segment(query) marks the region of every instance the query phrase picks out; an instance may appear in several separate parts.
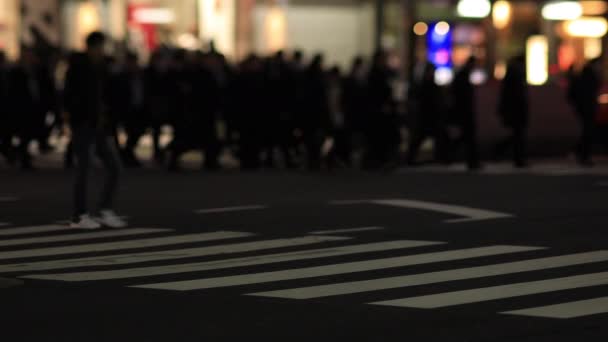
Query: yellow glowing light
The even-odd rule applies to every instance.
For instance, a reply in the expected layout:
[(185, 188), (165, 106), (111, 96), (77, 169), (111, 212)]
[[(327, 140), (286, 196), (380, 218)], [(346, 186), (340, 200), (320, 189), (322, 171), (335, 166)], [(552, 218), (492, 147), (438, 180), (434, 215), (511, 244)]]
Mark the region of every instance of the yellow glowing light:
[(571, 20), (579, 18), (583, 13), (583, 9), (582, 5), (578, 2), (574, 1), (552, 1), (543, 6), (542, 11), (542, 15), (544, 19), (551, 20)]
[(583, 10), (583, 14), (592, 16), (597, 15), (601, 15), (605, 14), (608, 10), (608, 4), (604, 1), (600, 1), (584, 0), (586, 1), (581, 1), (581, 3)]
[(546, 83), (548, 79), (548, 41), (546, 36), (540, 35), (536, 35), (530, 37), (527, 41), (526, 47), (527, 55), (526, 60), (527, 68), (527, 80), (530, 85), (542, 85)]
[(576, 37), (599, 38), (603, 37), (608, 31), (608, 23), (605, 18), (597, 17), (584, 17), (579, 19), (570, 21), (564, 23), (564, 28), (567, 33), (571, 36)]
[(507, 67), (505, 62), (503, 61), (499, 61), (495, 66), (494, 71), (494, 75), (495, 79), (499, 80), (503, 80), (506, 75), (506, 73)]
[(498, 29), (503, 29), (507, 27), (511, 19), (512, 11), (511, 4), (507, 1), (500, 0), (500, 1), (495, 2), (492, 13), (494, 26)]
[(436, 34), (441, 35), (447, 35), (451, 29), (449, 24), (447, 22), (443, 21), (436, 23), (434, 30)]
[(422, 22), (419, 22), (415, 24), (413, 30), (415, 34), (419, 36), (423, 36), (427, 34), (428, 30), (428, 26), (426, 23)]
[(275, 6), (269, 10), (265, 19), (265, 36), (269, 52), (279, 51), (285, 48), (287, 44), (287, 20), (286, 15), (282, 8)]
[(83, 3), (80, 7), (78, 11), (78, 22), (81, 32), (91, 32), (99, 28), (100, 24), (100, 20), (99, 15), (97, 8), (94, 4), (90, 3)]
[(602, 43), (601, 39), (597, 38), (585, 38), (584, 41), (584, 54), (585, 58), (590, 60), (601, 56), (603, 51), (602, 47)]

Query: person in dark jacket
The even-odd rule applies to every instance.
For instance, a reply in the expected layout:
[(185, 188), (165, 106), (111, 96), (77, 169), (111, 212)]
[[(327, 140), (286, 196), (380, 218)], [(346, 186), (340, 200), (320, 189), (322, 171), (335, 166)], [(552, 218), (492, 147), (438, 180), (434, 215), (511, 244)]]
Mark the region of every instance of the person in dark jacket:
[(601, 58), (597, 58), (588, 62), (578, 76), (572, 77), (569, 93), (570, 99), (576, 111), (582, 129), (577, 151), (577, 158), (580, 165), (589, 167), (593, 166), (592, 155), (592, 151), (595, 127), (595, 117), (599, 109), (598, 98), (601, 85)]
[(163, 151), (160, 144), (160, 139), (162, 126), (166, 124), (175, 124), (174, 118), (181, 115), (183, 101), (181, 95), (181, 90), (178, 86), (180, 71), (171, 68), (171, 56), (168, 50), (158, 50), (153, 53), (149, 64), (144, 70), (144, 102), (145, 124), (147, 128), (151, 129), (152, 138), (154, 153), (154, 160), (159, 164), (163, 164)]
[(257, 170), (260, 166), (260, 156), (264, 138), (264, 121), (260, 119), (265, 114), (266, 102), (264, 96), (264, 68), (263, 63), (260, 58), (254, 55), (250, 55), (243, 61), (239, 67), (239, 71), (232, 83), (230, 92), (236, 100), (231, 102), (229, 109), (234, 119), (234, 123), (239, 135), (239, 155), (242, 170)]
[(124, 129), (127, 136), (127, 139), (122, 151), (122, 155), (125, 165), (132, 167), (139, 167), (142, 165), (135, 155), (135, 150), (139, 140), (144, 133), (147, 124), (146, 119), (144, 101), (145, 98), (144, 77), (142, 69), (138, 66), (138, 58), (136, 54), (129, 52), (127, 54), (123, 68), (114, 74), (110, 79), (109, 94), (110, 110), (116, 117), (118, 122)]
[(457, 117), (460, 123), (462, 132), (462, 138), (465, 145), (466, 153), (466, 164), (470, 170), (477, 170), (481, 168), (481, 164), (478, 150), (477, 133), (476, 102), (474, 87), (470, 80), (477, 59), (472, 55), (460, 70), (456, 74), (452, 86), (452, 91), (454, 106), (454, 113)]
[(350, 130), (351, 140), (353, 142), (352, 149), (364, 149), (365, 145), (365, 133), (367, 128), (366, 117), (369, 110), (369, 104), (367, 82), (367, 71), (362, 57), (356, 57), (353, 61), (350, 72), (345, 78), (343, 84), (343, 108), (346, 120), (346, 127)]
[(33, 50), (27, 47), (22, 49), (20, 63), (9, 72), (8, 80), (9, 84), (8, 93), (9, 110), (16, 128), (15, 132), (20, 141), (17, 151), (22, 169), (33, 169), (31, 156), (28, 150), (30, 143), (37, 138), (45, 125), (46, 115), (53, 107), (51, 102), (55, 93), (53, 81), (50, 79), (50, 75), (43, 70), (40, 66), (38, 58)]
[[(97, 229), (103, 225), (115, 228), (123, 227), (127, 224), (113, 212), (114, 199), (118, 184), (120, 169), (120, 160), (113, 136), (113, 129), (107, 110), (107, 82), (108, 72), (105, 62), (104, 53), (105, 35), (100, 32), (93, 32), (86, 39), (86, 52), (76, 54), (72, 56), (66, 76), (65, 93), (65, 104), (69, 117), (69, 121), (72, 133), (72, 146), (76, 164), (76, 179), (74, 187), (74, 208), (71, 226), (80, 229)], [(88, 215), (87, 196), (87, 186), (91, 164), (91, 157), (94, 146), (106, 170), (106, 179), (98, 206), (100, 216), (95, 219)]]
[(289, 104), (290, 96), (290, 83), (291, 73), (283, 51), (279, 51), (273, 56), (267, 59), (266, 63), (265, 74), (266, 91), (265, 98), (267, 110), (267, 114), (265, 118), (266, 123), (265, 127), (267, 132), (265, 145), (266, 159), (266, 166), (270, 167), (274, 167), (274, 151), (277, 147), (287, 167), (291, 168), (295, 167), (292, 157), (292, 150), (294, 146), (293, 132), (295, 127), (294, 120), (294, 116)]
[(12, 143), (12, 138), (14, 134), (14, 121), (9, 112), (8, 99), (9, 99), (8, 95), (9, 83), (8, 84), (9, 69), (5, 54), (0, 50), (0, 103), (5, 104), (0, 107), (0, 152), (11, 165), (15, 162), (15, 152)]
[(522, 168), (527, 166), (526, 143), (526, 135), (529, 119), (529, 104), (528, 87), (526, 77), (525, 56), (516, 56), (508, 64), (506, 75), (502, 82), (499, 100), (498, 113), (504, 125), (512, 131), (512, 135), (504, 141), (499, 143), (496, 150), (497, 154), (502, 156), (509, 146), (513, 148), (513, 160), (515, 167)]
[(302, 127), (303, 139), (306, 149), (308, 164), (308, 168), (315, 171), (321, 167), (321, 148), (323, 137), (323, 133), (326, 129), (328, 125), (328, 100), (326, 78), (325, 72), (323, 68), (324, 57), (319, 54), (314, 57), (305, 74), (306, 112), (301, 121)]
[(430, 62), (423, 60), (416, 64), (414, 71), (408, 98), (409, 99), (410, 117), (409, 123), (410, 129), (410, 133), (408, 151), (406, 159), (407, 164), (411, 166), (417, 164), (419, 149), (426, 138), (434, 138), (435, 159), (444, 163), (447, 159), (446, 151), (447, 137), (443, 120), (443, 111), (441, 90), (435, 81), (435, 66)]
[(368, 114), (368, 125), (367, 133), (369, 145), (369, 149), (364, 162), (366, 168), (377, 168), (387, 166), (396, 154), (400, 138), (395, 118), (395, 102), (393, 98), (393, 93), (392, 82), (395, 75), (388, 63), (388, 56), (386, 52), (380, 50), (375, 53), (370, 71), (368, 77), (368, 91), (370, 108)]

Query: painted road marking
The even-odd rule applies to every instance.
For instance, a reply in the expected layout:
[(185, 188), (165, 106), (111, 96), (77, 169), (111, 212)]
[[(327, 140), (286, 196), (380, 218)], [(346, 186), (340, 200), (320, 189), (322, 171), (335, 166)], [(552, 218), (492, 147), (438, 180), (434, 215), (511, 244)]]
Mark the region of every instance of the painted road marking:
[(363, 228), (346, 229), (332, 230), (318, 231), (312, 232), (309, 234), (320, 235), (341, 234), (355, 233), (360, 232), (375, 231), (382, 230), (385, 228), (381, 227), (361, 227)]
[(242, 211), (250, 211), (267, 209), (268, 207), (269, 206), (257, 205), (252, 205), (248, 206), (237, 206), (231, 207), (213, 208), (197, 210), (196, 209), (195, 213), (200, 214), (207, 214), (224, 213)]
[(15, 197), (9, 196), (2, 196), (4, 197), (0, 197), (0, 202), (11, 202), (18, 201), (19, 199)]
[(507, 246), (491, 246), (486, 247), (457, 250), (379, 259), (364, 261), (327, 265), (321, 266), (261, 273), (203, 279), (141, 285), (133, 287), (183, 291), (265, 283), (279, 281), (301, 279), (360, 272), (432, 263), (446, 261), (467, 259), (485, 256), (522, 252), (541, 249), (537, 247)]
[(74, 229), (64, 225), (44, 225), (40, 226), (31, 226), (14, 228), (6, 229), (0, 229), (0, 236), (21, 235), (40, 233), (54, 232), (66, 230), (74, 230)]
[(173, 231), (168, 229), (151, 229), (138, 228), (132, 229), (97, 232), (74, 234), (53, 236), (47, 237), (31, 238), (0, 240), (0, 247), (34, 244), (57, 242), (61, 242), (85, 240), (97, 239), (101, 238), (116, 237), (149, 234)]
[(501, 312), (504, 314), (537, 317), (561, 319), (568, 319), (582, 317), (604, 313), (608, 313), (608, 297), (592, 299), (558, 304), (513, 311)]
[(476, 289), (443, 293), (438, 294), (385, 301), (370, 304), (379, 305), (402, 307), (431, 309), (467, 304), (536, 294), (604, 285), (608, 285), (608, 272), (597, 273), (544, 280), (489, 287)]
[(249, 237), (255, 235), (250, 233), (222, 231), (217, 232), (196, 234), (173, 236), (158, 238), (122, 241), (118, 242), (56, 247), (3, 252), (0, 252), (0, 260), (58, 255), (69, 254), (87, 253), (127, 249), (132, 249), (191, 243), (198, 242)]
[(250, 266), (293, 261), (309, 260), (330, 257), (391, 250), (402, 249), (443, 244), (442, 242), (417, 241), (405, 240), (401, 241), (394, 241), (356, 245), (342, 246), (340, 247), (300, 251), (259, 256), (238, 258), (186, 264), (126, 269), (107, 271), (38, 275), (30, 275), (25, 278), (36, 279), (72, 281), (85, 281), (100, 280), (121, 279), (150, 276), (194, 272)]
[(377, 200), (340, 201), (329, 202), (333, 205), (348, 205), (366, 203), (403, 208), (425, 210), (439, 212), (459, 216), (463, 216), (464, 218), (446, 220), (445, 223), (461, 223), (495, 219), (512, 218), (513, 215), (505, 213), (480, 209), (462, 206), (423, 201), (404, 199), (379, 199)]
[(292, 299), (308, 299), (367, 292), (446, 282), (480, 278), (540, 270), (606, 261), (608, 260), (608, 251), (593, 252), (559, 256), (476, 267), (402, 276), (368, 280), (289, 289), (250, 294), (256, 296)]
[[(72, 221), (70, 220), (59, 220), (54, 222), (57, 224), (62, 225), (67, 225), (69, 228), (69, 226)], [(120, 216), (117, 217), (123, 220), (127, 220), (131, 217), (124, 215)], [(73, 227), (72, 229), (74, 229)]]
[(122, 265), (158, 261), (172, 260), (207, 256), (250, 252), (278, 248), (283, 248), (348, 240), (351, 238), (324, 236), (307, 236), (298, 238), (267, 240), (241, 243), (209, 246), (184, 249), (149, 252), (145, 252), (82, 258), (46, 261), (5, 265), (0, 265), (0, 273), (6, 273), (40, 271), (85, 267)]

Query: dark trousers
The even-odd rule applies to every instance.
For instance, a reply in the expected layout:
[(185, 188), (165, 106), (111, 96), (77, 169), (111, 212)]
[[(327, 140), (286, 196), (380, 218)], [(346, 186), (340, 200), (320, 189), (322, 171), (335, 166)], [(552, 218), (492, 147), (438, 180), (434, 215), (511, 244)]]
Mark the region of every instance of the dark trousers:
[(73, 127), (72, 132), (72, 149), (76, 164), (76, 176), (73, 191), (74, 209), (73, 214), (75, 219), (88, 212), (87, 198), (88, 188), (88, 182), (91, 166), (93, 152), (94, 150), (103, 164), (106, 174), (105, 180), (98, 204), (98, 209), (102, 210), (107, 209), (112, 209), (115, 195), (117, 189), (120, 172), (120, 160), (114, 138), (108, 135), (104, 132), (91, 127)]
[(581, 136), (579, 141), (578, 150), (578, 159), (580, 163), (586, 163), (591, 162), (593, 144), (594, 140), (594, 134), (595, 126), (593, 110), (588, 112), (581, 113), (579, 117), (580, 122), (581, 126)]
[(16, 157), (14, 148), (12, 142), (13, 133), (12, 133), (8, 123), (0, 122), (0, 155), (3, 155), (9, 163), (13, 163)]
[(465, 146), (466, 162), (469, 169), (475, 169), (480, 167), (480, 161), (477, 137), (477, 127), (476, 120), (474, 114), (470, 113), (465, 113), (462, 117), (462, 140)]
[(434, 160), (443, 163), (449, 163), (449, 153), (448, 149), (449, 139), (445, 126), (440, 122), (429, 122), (419, 127), (415, 127), (411, 130), (408, 147), (408, 151), (406, 161), (409, 165), (415, 164), (418, 158), (419, 151), (425, 139), (430, 138), (434, 138)]
[(526, 142), (527, 138), (526, 136), (527, 128), (525, 124), (511, 126), (512, 134), (510, 136), (501, 141), (495, 146), (494, 155), (496, 158), (501, 159), (506, 156), (509, 151), (512, 151), (512, 158), (515, 166), (525, 166), (527, 162), (527, 149)]

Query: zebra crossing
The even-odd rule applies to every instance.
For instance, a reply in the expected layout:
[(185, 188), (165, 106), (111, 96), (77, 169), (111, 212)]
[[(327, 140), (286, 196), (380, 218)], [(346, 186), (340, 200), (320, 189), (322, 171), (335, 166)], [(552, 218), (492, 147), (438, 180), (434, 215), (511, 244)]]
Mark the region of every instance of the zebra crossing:
[[(608, 273), (595, 270), (585, 274), (576, 271), (576, 266), (589, 265), (604, 267), (608, 264), (608, 249), (562, 254), (544, 246), (497, 245), (477, 246), (456, 246), (444, 241), (409, 240), (367, 241), (370, 235), (385, 228), (370, 227), (316, 231), (293, 237), (267, 238), (252, 233), (239, 231), (217, 231), (181, 234), (171, 229), (151, 228), (133, 228), (84, 233), (57, 225), (0, 228), (0, 277), (78, 283), (102, 282), (107, 285), (161, 291), (211, 291), (230, 288), (244, 296), (281, 300), (308, 301), (332, 297), (349, 298), (361, 305), (428, 310), (469, 305), (562, 291), (584, 291), (590, 288), (608, 285)], [(608, 313), (608, 296), (580, 300), (546, 303), (541, 306), (527, 305), (516, 308), (509, 306), (495, 312), (500, 315), (568, 319)], [(493, 286), (475, 287), (470, 281), (493, 279), (516, 274), (524, 279), (505, 281)], [(422, 294), (408, 289), (434, 284), (432, 293)], [(372, 294), (381, 300), (368, 301), (359, 299), (361, 294)], [(455, 289), (448, 285), (465, 281), (466, 288)], [(542, 274), (548, 270), (559, 270), (559, 276)], [(259, 290), (272, 283), (272, 290)], [(222, 270), (221, 275), (210, 271)], [(347, 275), (349, 280), (339, 277)]]

